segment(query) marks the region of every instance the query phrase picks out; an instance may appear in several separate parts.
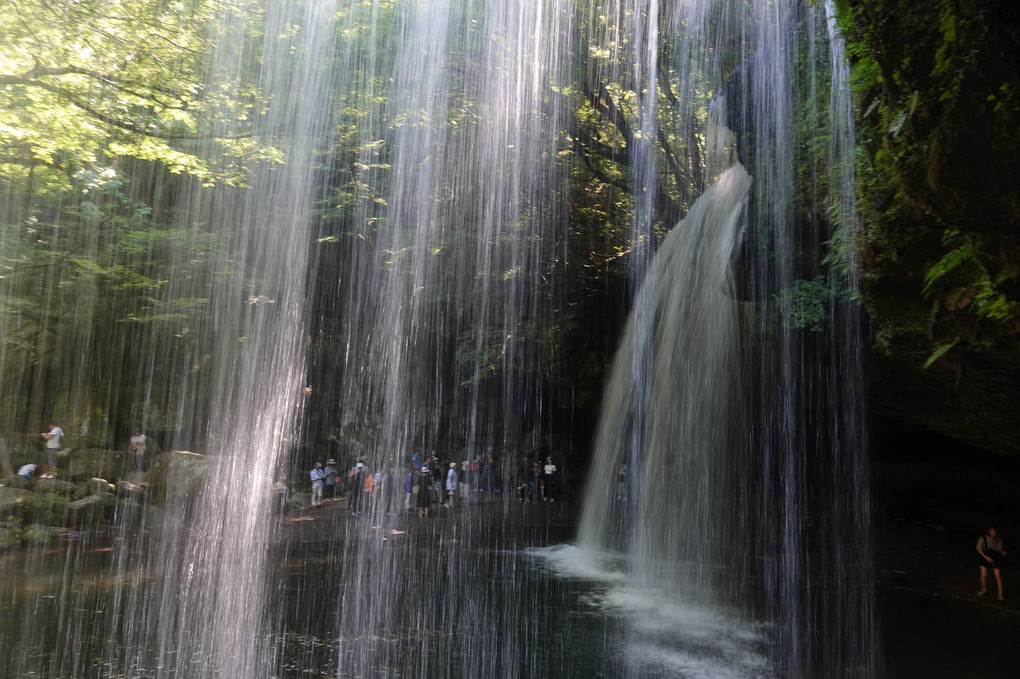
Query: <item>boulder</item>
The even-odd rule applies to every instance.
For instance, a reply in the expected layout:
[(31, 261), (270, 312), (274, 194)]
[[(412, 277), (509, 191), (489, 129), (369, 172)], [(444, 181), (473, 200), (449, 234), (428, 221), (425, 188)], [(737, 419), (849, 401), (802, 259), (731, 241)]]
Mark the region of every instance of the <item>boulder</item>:
[(42, 544), (59, 535), (62, 531), (54, 527), (41, 524), (33, 524), (24, 528), (21, 532), (21, 538), (24, 543), (31, 543)]
[(0, 526), (0, 550), (12, 547), (20, 543), (22, 534), (20, 528), (5, 524)]
[(26, 490), (30, 490), (34, 488), (34, 481), (33, 481), (16, 476), (9, 476), (3, 479), (3, 486), (10, 488)]
[(6, 518), (7, 516), (20, 514), (20, 507), (25, 499), (32, 494), (26, 489), (4, 486), (0, 488), (0, 518)]
[(66, 525), (73, 527), (84, 527), (94, 525), (103, 521), (106, 517), (108, 506), (103, 497), (99, 495), (93, 495), (88, 497), (69, 503), (64, 511), (64, 520)]
[(58, 479), (46, 479), (35, 479), (36, 489), (41, 492), (53, 493), (68, 496), (74, 491), (74, 484), (69, 482)]
[(111, 493), (116, 490), (116, 486), (108, 482), (106, 479), (93, 477), (86, 482), (86, 488), (90, 494), (106, 494)]
[(295, 492), (288, 497), (287, 504), (287, 510), (307, 508), (311, 506), (311, 493)]
[(199, 489), (208, 462), (204, 455), (186, 451), (173, 451), (156, 455), (146, 475), (145, 480), (149, 484), (153, 499), (159, 503), (179, 501), (194, 497)]
[(115, 483), (123, 477), (125, 453), (115, 450), (92, 448), (93, 449), (67, 450), (62, 451), (58, 454), (57, 465), (69, 481), (85, 481), (94, 477), (103, 478)]
[(160, 510), (149, 505), (132, 500), (118, 499), (112, 517), (112, 523), (115, 529), (123, 534), (137, 535), (138, 533), (161, 527), (163, 514)]
[(143, 511), (142, 518), (143, 527), (157, 529), (162, 528), (164, 522), (165, 512), (161, 509), (150, 504), (146, 504)]
[(143, 482), (138, 484), (126, 480), (122, 480), (116, 484), (116, 492), (118, 497), (126, 501), (138, 502), (142, 502), (148, 489), (148, 484)]

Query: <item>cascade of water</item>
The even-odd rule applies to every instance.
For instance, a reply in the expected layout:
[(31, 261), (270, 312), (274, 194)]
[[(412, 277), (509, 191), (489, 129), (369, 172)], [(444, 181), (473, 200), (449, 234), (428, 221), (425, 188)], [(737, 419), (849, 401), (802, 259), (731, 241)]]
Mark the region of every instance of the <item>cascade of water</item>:
[[(685, 220), (670, 232), (660, 248), (634, 305), (643, 311), (634, 313), (624, 331), (617, 360), (607, 388), (596, 446), (600, 456), (589, 482), (596, 498), (586, 503), (579, 539), (582, 545), (603, 549), (623, 549), (635, 563), (629, 567), (644, 586), (681, 587), (693, 601), (705, 604), (714, 602), (711, 572), (705, 568), (723, 557), (715, 551), (726, 541), (718, 534), (732, 492), (726, 489), (735, 417), (738, 302), (734, 296), (729, 263), (742, 227), (751, 177), (738, 164), (726, 172), (695, 204)], [(651, 380), (644, 431), (636, 431), (634, 404), (643, 379)], [(650, 374), (635, 380), (633, 355), (652, 368)], [(653, 319), (650, 328), (639, 334), (641, 319)], [(660, 503), (670, 497), (668, 512)]]
[[(824, 9), (797, 2), (750, 2), (741, 7), (697, 2), (666, 8), (661, 24), (679, 27), (677, 67), (680, 82), (708, 83), (707, 90), (726, 90), (739, 153), (754, 177), (750, 195), (746, 244), (741, 248), (741, 283), (735, 295), (748, 301), (743, 342), (723, 319), (734, 317), (734, 305), (692, 296), (703, 289), (720, 298), (729, 257), (676, 257), (681, 238), (696, 242), (702, 225), (721, 230), (724, 219), (708, 226), (699, 202), (663, 243), (648, 270), (618, 352), (606, 393), (579, 541), (588, 558), (625, 574), (629, 586), (648, 593), (673, 590), (672, 599), (712, 620), (727, 602), (746, 600), (772, 624), (767, 662), (780, 673), (804, 677), (839, 666), (853, 676), (876, 671), (867, 531), (869, 506), (867, 448), (861, 411), (860, 325), (845, 296), (854, 284), (849, 262), (828, 273), (818, 264), (826, 248), (820, 201), (831, 201), (842, 215), (852, 215), (852, 136), (840, 42)], [(815, 171), (813, 181), (795, 183), (801, 168), (816, 167), (817, 159), (801, 152), (804, 140), (832, 138), (827, 161), (830, 173)], [(811, 286), (828, 315), (808, 328), (803, 301), (791, 292)], [(628, 670), (640, 676), (648, 669), (647, 628), (638, 620), (633, 637), (643, 659)], [(718, 117), (721, 104), (706, 105), (692, 89), (686, 93), (689, 107)], [(728, 173), (699, 199), (714, 204), (731, 180)], [(723, 69), (713, 50), (721, 44), (741, 56)], [(709, 177), (727, 156), (705, 149)], [(835, 224), (836, 240), (852, 236), (852, 224)], [(628, 15), (654, 11), (654, 5), (640, 2)], [(668, 326), (668, 311), (677, 310), (683, 320)], [(697, 268), (667, 276), (662, 272), (677, 266)], [(738, 391), (748, 395), (743, 405), (733, 400)], [(695, 115), (677, 128), (699, 125)], [(691, 630), (699, 626), (695, 616), (684, 621)], [(731, 625), (742, 617), (733, 611)]]
[[(283, 456), (293, 447), (306, 373), (308, 256), (319, 178), (313, 150), (322, 143), (328, 117), (327, 63), (333, 40), (333, 9), (328, 2), (300, 4), (270, 0), (262, 9), (247, 8), (261, 19), (261, 44), (251, 42), (252, 16), (222, 9), (209, 88), (238, 79), (221, 76), (259, 62), (258, 86), (267, 99), (251, 130), (252, 137), (283, 152), (283, 163), (256, 163), (244, 182), (250, 187), (239, 201), (236, 190), (195, 187), (180, 197), (181, 220), (210, 223), (222, 237), (220, 248), (210, 254), (220, 278), (194, 294), (208, 294), (215, 309), (209, 334), (215, 341), (203, 367), (211, 376), (201, 397), (209, 413), (197, 422), (181, 424), (180, 440), (202, 442), (206, 468), (201, 485), (188, 500), (171, 507), (162, 532), (153, 538), (143, 568), (157, 577), (141, 584), (124, 613), (123, 634), (108, 651), (127, 674), (152, 662), (157, 676), (224, 677), (268, 676), (273, 665), (272, 648), (263, 642), (278, 614), (273, 609), (275, 589), (267, 579), (268, 544), (273, 533), (268, 490), (281, 471)], [(245, 137), (243, 128), (218, 130), (217, 138)], [(243, 92), (227, 92), (228, 99), (241, 99)], [(174, 285), (191, 285), (183, 275)], [(171, 285), (166, 294), (181, 294)], [(207, 149), (214, 160), (219, 149)]]
[[(472, 538), (498, 545), (502, 536), (483, 534), (466, 507), (459, 523), (435, 538), (447, 547), (426, 547), (386, 533), (404, 522), (403, 487), (413, 453), (424, 461), (434, 450), (445, 463), (483, 458), (491, 446), (498, 466), (474, 486), (505, 491), (483, 495), (489, 503), (511, 497), (519, 436), (541, 421), (542, 393), (534, 374), (540, 359), (534, 324), (549, 302), (539, 279), (553, 266), (554, 244), (562, 227), (564, 175), (556, 168), (557, 133), (565, 123), (567, 100), (549, 89), (563, 78), (570, 13), (566, 2), (444, 2), (400, 3), (365, 14), (364, 3), (350, 3), (348, 12), (371, 28), (342, 46), (343, 78), (358, 77), (358, 87), (339, 86), (352, 97), (346, 106), (359, 112), (360, 125), (342, 144), (341, 158), (358, 157), (348, 169), (356, 180), (380, 190), (377, 198), (360, 197), (343, 219), (365, 244), (343, 242), (337, 249), (338, 302), (327, 303), (323, 327), (343, 349), (339, 425), (334, 429), (348, 467), (361, 459), (371, 471), (384, 470), (399, 489), (399, 509), (385, 502), (355, 508), (362, 515), (342, 531), (342, 594), (336, 610), (339, 674), (354, 676), (361, 668), (381, 665), (411, 672), (450, 673), (454, 661), (466, 676), (518, 676), (522, 642), (512, 627), (492, 634), (492, 622), (522, 609), (524, 601), (473, 592), (473, 566), (456, 554), (456, 545)], [(503, 572), (514, 557), (497, 551), (487, 555), (484, 568)], [(385, 140), (385, 159), (375, 141)]]

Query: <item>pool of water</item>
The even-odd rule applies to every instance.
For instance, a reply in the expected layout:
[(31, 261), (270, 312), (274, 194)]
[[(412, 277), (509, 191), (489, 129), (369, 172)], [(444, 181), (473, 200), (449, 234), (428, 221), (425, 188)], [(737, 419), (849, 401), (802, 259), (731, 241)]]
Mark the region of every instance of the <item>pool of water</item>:
[[(485, 515), (464, 513), (424, 519), (409, 515), (378, 522), (338, 513), (283, 519), (280, 541), (272, 546), (266, 590), (268, 616), (261, 641), (272, 677), (519, 677), (558, 679), (605, 677), (704, 677), (735, 678), (768, 676), (760, 652), (764, 635), (725, 612), (701, 610), (636, 587), (568, 544), (574, 528), (545, 509), (496, 504)], [(154, 677), (181, 678), (196, 675), (231, 676), (230, 658), (211, 657), (193, 646), (183, 658), (171, 625), (172, 606), (155, 606), (152, 597), (160, 596), (147, 554), (152, 536), (114, 532), (68, 535), (44, 547), (18, 548), (0, 554), (0, 676), (111, 679)]]

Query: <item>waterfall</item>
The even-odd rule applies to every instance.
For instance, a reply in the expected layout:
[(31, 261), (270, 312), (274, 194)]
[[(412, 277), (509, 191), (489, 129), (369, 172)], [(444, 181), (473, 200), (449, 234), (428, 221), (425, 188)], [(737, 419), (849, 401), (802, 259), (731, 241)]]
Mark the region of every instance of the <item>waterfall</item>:
[[(799, 2), (750, 2), (739, 8), (722, 3), (692, 3), (666, 8), (661, 24), (682, 27), (674, 61), (682, 82), (711, 83), (700, 91), (724, 90), (737, 153), (755, 179), (749, 187), (736, 180), (744, 171), (735, 166), (703, 193), (658, 248), (641, 281), (605, 394), (578, 544), (583, 573), (622, 582), (619, 607), (632, 620), (625, 644), (633, 649), (630, 673), (637, 677), (655, 671), (657, 657), (671, 647), (690, 657), (679, 637), (695, 638), (706, 628), (725, 645), (742, 638), (752, 654), (746, 665), (729, 664), (741, 676), (759, 675), (755, 656), (782, 676), (872, 676), (877, 670), (868, 529), (870, 506), (859, 319), (849, 298), (856, 284), (839, 244), (853, 238), (852, 127), (841, 41), (829, 5), (815, 8)], [(739, 283), (728, 283), (738, 216), (746, 205), (746, 234), (735, 256)], [(720, 44), (739, 44), (741, 62), (723, 68), (714, 57)], [(725, 142), (706, 150), (707, 178), (726, 162)], [(820, 229), (823, 199), (840, 218), (831, 237)], [(668, 602), (687, 613), (657, 627), (649, 623)], [(804, 153), (804, 139), (821, 138), (827, 129), (830, 146)], [(629, 17), (657, 11), (654, 3), (636, 3)], [(819, 263), (829, 246), (837, 248), (828, 271)], [(715, 120), (724, 104), (700, 105)], [(624, 20), (613, 32), (639, 33)], [(809, 304), (800, 293), (810, 288), (817, 299)], [(685, 101), (698, 110), (695, 89)], [(703, 133), (711, 143), (723, 128)], [(649, 75), (644, 96), (655, 89)], [(699, 123), (688, 117), (680, 130)]]
[[(236, 71), (259, 63), (257, 82), (263, 96), (250, 137), (283, 154), (283, 159), (253, 163), (241, 194), (229, 187), (205, 188), (194, 183), (178, 198), (180, 219), (196, 225), (196, 251), (206, 223), (222, 235), (219, 247), (211, 252), (213, 281), (190, 281), (188, 262), (179, 262), (179, 276), (165, 292), (171, 297), (196, 284), (195, 296), (208, 294), (215, 310), (211, 327), (201, 331), (215, 341), (204, 358), (193, 358), (209, 376), (195, 392), (183, 391), (181, 398), (196, 397), (208, 411), (194, 421), (182, 423), (178, 442), (204, 442), (205, 470), (201, 487), (169, 508), (167, 521), (148, 547), (143, 569), (157, 577), (129, 596), (131, 605), (124, 613), (123, 634), (108, 652), (128, 675), (140, 665), (157, 667), (156, 676), (223, 677), (269, 676), (275, 663), (272, 646), (264, 643), (280, 613), (273, 610), (278, 594), (268, 578), (268, 547), (274, 532), (268, 488), (286, 467), (286, 457), (294, 448), (305, 383), (308, 322), (309, 249), (314, 223), (312, 207), (320, 191), (315, 149), (322, 145), (328, 120), (327, 66), (333, 43), (333, 9), (329, 2), (300, 4), (271, 0), (261, 8), (260, 42), (251, 42), (252, 20), (225, 7), (220, 14), (208, 88), (237, 81)], [(214, 132), (217, 138), (247, 138), (246, 129), (227, 122)], [(222, 148), (201, 149), (216, 164)], [(228, 100), (244, 100), (244, 91), (229, 91)], [(192, 404), (182, 404), (182, 413), (200, 409)]]
[[(104, 529), (67, 530), (61, 549), (17, 552), (18, 578), (0, 582), (0, 611), (15, 611), (0, 638), (16, 650), (0, 666), (19, 676), (183, 679), (222, 677), (849, 677), (878, 675), (871, 567), (868, 452), (853, 247), (855, 223), (852, 110), (842, 47), (829, 4), (796, 0), (243, 0), (156, 4), (136, 27), (110, 7), (82, 14), (81, 3), (36, 3), (32, 21), (60, 9), (69, 27), (20, 43), (0, 98), (18, 108), (0, 121), (4, 263), (1, 360), (17, 395), (0, 397), (6, 420), (27, 427), (46, 412), (73, 414), (75, 434), (112, 447), (128, 421), (159, 432), (166, 447), (144, 503), (120, 502)], [(486, 472), (478, 494), (428, 517), (403, 510), (403, 481), (411, 463), (435, 451), (445, 464), (480, 460)], [(307, 489), (309, 467), (335, 456), (346, 496), (356, 462), (378, 473), (388, 493), (369, 503), (272, 511), (269, 487), (284, 472), (296, 497)], [(118, 45), (127, 25), (161, 50), (126, 49), (100, 64), (124, 79), (80, 67), (56, 68), (24, 56), (60, 44), (59, 60), (101, 51), (76, 42), (79, 18), (96, 44)], [(527, 468), (548, 455), (560, 465), (562, 496), (528, 504)], [(603, 400), (575, 546), (570, 544), (590, 434), (572, 418), (593, 410)], [(52, 148), (45, 138), (55, 111), (93, 147)], [(603, 394), (603, 361), (627, 305), (631, 308)]]
[[(741, 233), (751, 179), (739, 163), (727, 171), (697, 201), (686, 218), (672, 230), (659, 249), (635, 302), (604, 397), (593, 470), (579, 536), (581, 545), (601, 550), (623, 550), (634, 561), (632, 573), (646, 584), (665, 583), (682, 587), (696, 601), (712, 602), (711, 565), (720, 562), (728, 536), (720, 533), (734, 499), (729, 480), (735, 434), (739, 429), (737, 375), (739, 371), (738, 326), (739, 303), (734, 296), (730, 261)], [(635, 366), (648, 366), (648, 373), (636, 371)]]

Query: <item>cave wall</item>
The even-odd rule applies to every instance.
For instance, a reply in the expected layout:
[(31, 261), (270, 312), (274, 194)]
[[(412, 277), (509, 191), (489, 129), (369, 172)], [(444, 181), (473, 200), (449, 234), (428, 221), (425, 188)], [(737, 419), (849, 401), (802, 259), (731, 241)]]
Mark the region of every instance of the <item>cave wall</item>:
[(952, 0), (918, 3), (908, 0), (837, 0), (840, 22), (846, 36), (859, 112), (861, 227), (858, 248), (862, 271), (862, 301), (870, 317), (872, 332), (871, 384), (879, 436), (883, 429), (928, 429), (989, 450), (1020, 455), (1017, 415), (1020, 410), (1020, 243), (1018, 185), (1020, 165), (1020, 77), (1020, 11), (1014, 1)]

